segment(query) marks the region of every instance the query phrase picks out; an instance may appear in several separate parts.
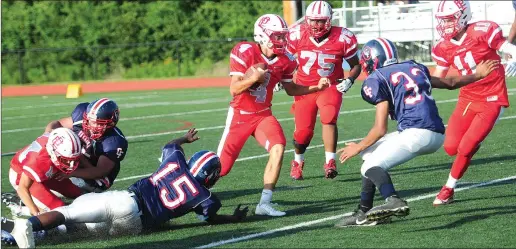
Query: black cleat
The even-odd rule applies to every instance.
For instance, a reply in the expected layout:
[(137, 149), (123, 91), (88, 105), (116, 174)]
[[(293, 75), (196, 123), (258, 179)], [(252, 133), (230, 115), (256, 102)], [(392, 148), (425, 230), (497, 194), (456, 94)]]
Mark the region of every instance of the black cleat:
[(376, 221), (381, 220), (394, 215), (400, 217), (409, 215), (410, 209), (407, 202), (396, 196), (389, 196), (384, 204), (374, 207), (365, 214), (368, 220), (372, 221)]

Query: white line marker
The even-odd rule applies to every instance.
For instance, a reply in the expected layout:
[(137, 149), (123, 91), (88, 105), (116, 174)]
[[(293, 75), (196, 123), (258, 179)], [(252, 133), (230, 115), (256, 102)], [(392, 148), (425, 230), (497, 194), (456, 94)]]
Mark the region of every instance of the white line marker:
[[(195, 248), (210, 248), (253, 239), (270, 235), (272, 234), (309, 226), (334, 220), (353, 214), (350, 212), (342, 214), (315, 220), (304, 222), (267, 231), (264, 232), (251, 234), (226, 240), (223, 240), (216, 242), (197, 247)], [(498, 183), (512, 180), (516, 180), (516, 176), (509, 176), (511, 177), (502, 178), (489, 181), (465, 187), (456, 188), (454, 192), (458, 192), (470, 189), (486, 186)], [(413, 202), (426, 199), (435, 197), (439, 193), (435, 192), (430, 194), (422, 195), (407, 199), (408, 202)]]

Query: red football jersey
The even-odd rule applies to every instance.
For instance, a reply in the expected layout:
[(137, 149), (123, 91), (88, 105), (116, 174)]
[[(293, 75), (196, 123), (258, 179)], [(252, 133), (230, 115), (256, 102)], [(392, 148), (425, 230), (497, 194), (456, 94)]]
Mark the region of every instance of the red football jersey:
[[(441, 40), (436, 44), (432, 50), (432, 56), (438, 67), (447, 69), (451, 65), (463, 75), (469, 75), (475, 72), (477, 63), (486, 60), (496, 60), (500, 61), (500, 57), (496, 52), (502, 45), (506, 41), (503, 37), (501, 29), (496, 23), (489, 21), (479, 21), (468, 25), (466, 33), (460, 41), (452, 40)], [(485, 78), (461, 88), (460, 89), (459, 97), (472, 101), (495, 102), (503, 106), (509, 106), (505, 77), (504, 67), (502, 65)]]
[(257, 112), (269, 108), (272, 104), (272, 100), (273, 90), (276, 84), (281, 81), (286, 82), (291, 82), (297, 64), (293, 58), (290, 58), (286, 55), (278, 55), (270, 60), (265, 56), (262, 53), (258, 44), (249, 42), (240, 42), (232, 49), (230, 57), (230, 75), (244, 75), (248, 68), (255, 64), (260, 63), (266, 64), (270, 73), (265, 82), (255, 89), (250, 88), (241, 94), (234, 96), (230, 104), (233, 108), (249, 112)]
[(48, 134), (44, 134), (38, 138), (29, 145), (22, 149), (17, 152), (11, 161), (11, 167), (14, 171), (18, 173), (18, 177), (17, 182), (18, 183), (21, 173), (23, 172), (33, 180), (37, 182), (43, 182), (51, 178), (55, 174), (57, 170), (54, 166), (46, 149), (46, 144), (48, 140)]
[(320, 78), (325, 77), (329, 78), (332, 84), (336, 84), (336, 80), (344, 77), (344, 71), (342, 67), (343, 60), (346, 60), (354, 56), (358, 52), (357, 40), (354, 34), (346, 28), (338, 27), (332, 27), (329, 36), (318, 44), (311, 35), (306, 25), (299, 25), (290, 30), (288, 38), (288, 51), (293, 54), (297, 54), (297, 59), (299, 66), (296, 77), (296, 83), (302, 85), (309, 86), (318, 84)]

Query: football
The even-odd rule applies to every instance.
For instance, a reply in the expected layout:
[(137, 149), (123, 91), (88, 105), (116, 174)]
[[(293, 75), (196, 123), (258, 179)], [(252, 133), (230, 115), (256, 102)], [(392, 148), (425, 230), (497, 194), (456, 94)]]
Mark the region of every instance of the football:
[[(263, 63), (257, 63), (248, 68), (243, 77), (244, 79), (248, 79), (253, 73), (252, 67), (259, 70), (267, 70), (267, 65)], [(266, 75), (265, 73), (264, 76), (254, 84), (251, 87), (251, 89), (255, 89), (261, 84), (265, 81)]]

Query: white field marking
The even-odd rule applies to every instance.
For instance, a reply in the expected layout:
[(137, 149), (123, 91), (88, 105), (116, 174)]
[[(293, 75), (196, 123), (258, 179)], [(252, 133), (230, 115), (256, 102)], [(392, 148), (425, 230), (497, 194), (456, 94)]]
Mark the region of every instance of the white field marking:
[[(235, 161), (237, 162), (251, 160), (259, 158), (267, 157), (270, 155), (267, 153), (259, 155), (258, 155), (241, 158), (239, 158)], [(149, 176), (152, 174), (145, 174), (141, 175), (133, 176), (122, 178), (116, 179), (115, 182), (119, 181), (123, 181), (140, 178)], [(342, 140), (337, 142), (337, 144), (343, 144), (349, 142), (357, 141), (362, 139), (364, 138), (354, 138), (352, 139)], [(310, 146), (306, 149), (308, 150), (323, 147), (324, 147), (324, 144), (318, 144), (320, 145)], [(500, 118), (501, 120), (508, 119), (512, 119), (516, 118), (516, 114), (515, 116), (509, 116)], [(286, 150), (285, 149), (284, 154), (294, 152), (294, 149), (289, 149), (291, 150)]]
[[(171, 134), (182, 133), (189, 130), (179, 130), (181, 131), (176, 131), (156, 133), (144, 134), (140, 135), (126, 136), (127, 139), (140, 138), (158, 136)], [(30, 127), (28, 128), (23, 128), (7, 130), (2, 130), (2, 134), (5, 133), (12, 133), (44, 129), (44, 127)], [(373, 108), (369, 108), (361, 109), (346, 111), (342, 111), (338, 114), (348, 114), (364, 112), (373, 111), (375, 110), (374, 106)], [(226, 126), (212, 126), (214, 127), (196, 128), (200, 131), (203, 130), (207, 130), (220, 129)], [(173, 113), (171, 114), (149, 115), (154, 118), (169, 116), (173, 116), (177, 115)], [(441, 103), (456, 102), (458, 99), (451, 99), (438, 101), (435, 103)], [(126, 120), (136, 120), (148, 118), (149, 116), (142, 116), (138, 117), (127, 118)], [(294, 120), (294, 117), (288, 118), (278, 119), (279, 122)], [(293, 102), (281, 102), (275, 105), (287, 104), (291, 104)], [(214, 110), (227, 110), (227, 108), (219, 108), (217, 109), (211, 109)], [(203, 113), (208, 110), (201, 110), (197, 112)], [(185, 115), (192, 112), (184, 112), (183, 115)]]
[[(71, 102), (61, 102), (43, 105), (31, 105), (27, 106), (27, 105), (19, 107), (10, 107), (2, 108), (2, 111), (19, 110), (26, 109), (45, 108), (49, 107), (70, 106), (75, 106), (80, 103), (84, 102), (88, 102), (87, 101), (73, 102), (69, 101)], [(133, 96), (117, 98), (110, 98), (116, 101), (118, 101), (124, 99), (142, 99), (155, 98), (160, 96), (156, 94), (150, 94), (152, 95)]]
[[(237, 159), (236, 162), (251, 160), (264, 157), (268, 157), (269, 156), (268, 152), (267, 154), (263, 154), (259, 155), (246, 157)], [(144, 175), (140, 175), (127, 177), (116, 179), (115, 182), (124, 181), (128, 180), (141, 178), (150, 176), (152, 174), (142, 174)], [(355, 139), (351, 139), (339, 141), (338, 140), (337, 144), (340, 144), (348, 142), (355, 141), (362, 139), (363, 138), (353, 138)], [(306, 149), (308, 150), (316, 148), (324, 147), (324, 143), (319, 145), (314, 146), (310, 146)], [(292, 150), (288, 150), (284, 151), (284, 154), (294, 152), (293, 148)]]
[[(188, 112), (175, 113), (165, 114), (160, 114), (144, 116), (140, 116), (120, 119), (120, 121), (137, 120), (145, 119), (166, 117), (173, 116), (177, 116), (194, 114), (215, 112), (222, 111), (227, 111), (227, 106), (226, 108), (208, 109), (196, 111)], [(71, 112), (57, 112), (59, 113), (43, 114), (25, 115), (15, 116), (11, 116), (2, 118), (2, 121), (23, 119), (37, 117), (55, 116), (56, 115), (68, 114)], [(156, 102), (150, 105), (145, 103), (127, 104), (123, 104), (119, 106), (125, 109), (143, 107), (161, 105), (169, 105), (164, 103), (170, 103), (168, 102)], [(293, 103), (293, 101), (287, 101), (281, 102), (273, 103), (273, 106), (288, 105)], [(350, 95), (343, 98), (354, 98), (361, 97), (361, 95)], [(185, 102), (186, 104), (190, 104), (189, 102)], [(32, 128), (35, 130), (37, 128)]]
[[(126, 139), (134, 139), (139, 138), (156, 136), (173, 134), (185, 132), (189, 130), (181, 130), (179, 131), (164, 132), (160, 133), (146, 134), (131, 136), (126, 136)], [(207, 130), (217, 129), (221, 129), (225, 127), (226, 126), (217, 126), (213, 127), (197, 128), (198, 131)], [(353, 113), (369, 111), (374, 110), (374, 108), (370, 109), (362, 109), (350, 111), (345, 111), (340, 113)], [(9, 152), (1, 154), (2, 158), (4, 156), (11, 156), (15, 154), (17, 152)], [(511, 116), (501, 117), (500, 120), (511, 119), (512, 119), (516, 118), (516, 115)], [(282, 121), (291, 120), (294, 118), (288, 118), (284, 119), (278, 119), (278, 121)], [(269, 154), (262, 154), (264, 155), (254, 156), (257, 157), (264, 157), (268, 155)], [(237, 159), (237, 161), (242, 160), (250, 160), (248, 159), (242, 158), (244, 159)], [(318, 145), (316, 146), (320, 147), (323, 145)], [(341, 143), (344, 141), (341, 141), (337, 143)], [(310, 146), (308, 149), (311, 148)]]
[[(342, 214), (328, 217), (310, 221), (306, 222), (303, 222), (270, 230), (264, 232), (256, 233), (234, 238), (211, 243), (195, 248), (210, 248), (253, 239), (266, 236), (280, 232), (282, 232), (326, 222), (339, 219), (347, 216), (352, 215), (352, 212)], [(506, 177), (480, 183), (464, 187), (455, 188), (455, 192), (458, 192), (481, 187), (491, 185), (498, 183), (512, 180), (516, 180), (516, 175), (514, 176)], [(431, 198), (435, 197), (439, 193), (437, 192), (406, 199), (409, 202), (413, 202)]]

